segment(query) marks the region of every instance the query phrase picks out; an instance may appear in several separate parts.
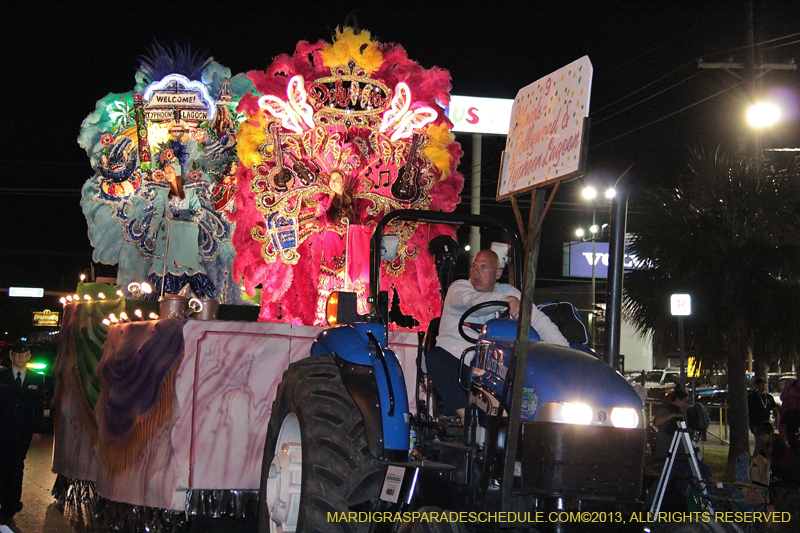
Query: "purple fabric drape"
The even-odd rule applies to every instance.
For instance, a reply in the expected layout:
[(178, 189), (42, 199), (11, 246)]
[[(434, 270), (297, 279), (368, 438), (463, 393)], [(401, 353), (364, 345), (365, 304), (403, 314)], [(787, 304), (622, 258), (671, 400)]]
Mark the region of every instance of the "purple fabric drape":
[(105, 427), (100, 428), (101, 432), (117, 437), (125, 435), (132, 427), (136, 419), (153, 408), (165, 377), (174, 364), (182, 358), (184, 349), (183, 330), (185, 320), (170, 319), (124, 324), (110, 329), (98, 371), (101, 383), (101, 396), (104, 401), (99, 401), (96, 409), (103, 409), (102, 416), (97, 417)]

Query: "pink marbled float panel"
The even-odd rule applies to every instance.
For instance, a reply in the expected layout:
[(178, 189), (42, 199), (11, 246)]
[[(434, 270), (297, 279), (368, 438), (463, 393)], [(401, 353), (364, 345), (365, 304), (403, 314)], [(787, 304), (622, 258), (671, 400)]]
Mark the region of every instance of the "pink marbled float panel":
[[(313, 340), (322, 328), (287, 324), (189, 320), (184, 327), (184, 357), (175, 379), (175, 395), (172, 415), (159, 429), (134, 465), (126, 471), (112, 475), (100, 468), (93, 447), (73, 416), (75, 402), (69, 402), (68, 418), (62, 426), (64, 435), (58, 439), (54, 456), (54, 471), (74, 478), (97, 480), (97, 493), (111, 500), (168, 509), (184, 509), (186, 489), (223, 489), (258, 490), (265, 437), (273, 401), (283, 373), (290, 363), (308, 356)], [(405, 374), (409, 400), (413, 399), (416, 371), (417, 333), (391, 332), (388, 345), (396, 353)]]
[[(203, 322), (188, 322), (184, 330), (186, 356), (180, 371), (176, 389), (181, 407), (181, 416), (173, 431), (176, 453), (188, 467), (180, 474), (178, 488), (228, 489), (258, 490), (263, 450), (272, 404), (283, 373), (291, 362), (308, 356), (311, 345), (321, 328), (274, 323)], [(190, 434), (190, 439), (180, 438)]]
[[(186, 356), (179, 374), (177, 391), (182, 414), (173, 432), (176, 455), (189, 458), (187, 477), (179, 477), (178, 488), (185, 488), (258, 490), (265, 437), (273, 401), (283, 373), (290, 363), (308, 356), (313, 341), (321, 328), (272, 323), (189, 322), (184, 330)], [(391, 346), (396, 351), (405, 372), (409, 398), (413, 398), (416, 350), (416, 333), (395, 333)], [(194, 378), (185, 382), (180, 377), (194, 365)], [(184, 407), (191, 401), (193, 416), (188, 416)], [(178, 435), (192, 434), (189, 444)], [(184, 389), (191, 382), (192, 391)]]

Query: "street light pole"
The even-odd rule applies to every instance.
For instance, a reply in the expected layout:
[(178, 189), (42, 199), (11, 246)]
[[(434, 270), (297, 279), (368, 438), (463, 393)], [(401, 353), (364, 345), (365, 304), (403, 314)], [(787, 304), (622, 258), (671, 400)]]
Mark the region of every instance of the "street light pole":
[[(596, 240), (601, 230), (597, 225), (596, 216), (597, 202), (596, 204), (597, 190), (591, 186), (586, 186), (582, 192), (583, 198), (591, 202), (592, 212), (592, 224), (590, 228), (591, 236), (592, 248), (591, 267), (592, 271), (591, 278), (591, 307), (588, 315), (589, 319), (589, 326), (591, 341), (591, 346), (593, 350), (596, 346), (596, 264), (597, 260), (596, 249)], [(608, 188), (605, 193), (606, 200), (613, 200), (615, 193), (614, 188)]]
[(594, 200), (592, 200), (592, 226), (590, 231), (592, 232), (592, 270), (591, 293), (591, 308), (589, 316), (590, 318), (591, 344), (591, 348), (594, 349), (596, 344), (595, 338), (596, 332), (595, 324), (596, 326), (596, 273), (595, 271), (597, 259), (596, 254), (596, 244), (597, 232), (595, 231), (596, 227), (596, 206)]

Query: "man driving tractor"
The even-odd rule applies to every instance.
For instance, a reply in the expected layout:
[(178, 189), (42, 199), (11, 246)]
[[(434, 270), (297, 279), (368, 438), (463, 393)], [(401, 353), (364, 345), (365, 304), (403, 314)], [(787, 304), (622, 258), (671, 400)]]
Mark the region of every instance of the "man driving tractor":
[[(435, 348), (428, 355), (426, 361), (428, 372), (444, 404), (446, 416), (456, 414), (463, 419), (468, 401), (468, 393), (459, 386), (459, 372), (466, 377), (470, 372), (469, 364), (472, 359), (467, 359), (464, 365), (460, 364), (460, 354), (472, 345), (461, 337), (458, 330), (461, 316), (471, 307), (484, 302), (495, 301), (507, 301), (510, 317), (515, 319), (519, 316), (521, 292), (509, 284), (497, 283), (503, 272), (497, 254), (491, 250), (481, 250), (475, 256), (471, 265), (469, 280), (460, 280), (453, 282), (449, 289), (444, 302), (440, 326)], [(531, 325), (543, 341), (564, 346), (570, 345), (553, 322), (533, 305), (531, 320)], [(476, 311), (470, 315), (470, 323), (475, 324), (482, 324), (497, 315), (500, 307), (488, 307)]]

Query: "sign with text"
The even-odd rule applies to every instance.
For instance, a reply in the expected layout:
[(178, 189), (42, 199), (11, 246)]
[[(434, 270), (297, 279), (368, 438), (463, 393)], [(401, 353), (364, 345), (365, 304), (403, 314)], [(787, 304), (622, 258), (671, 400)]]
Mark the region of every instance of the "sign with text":
[(53, 312), (49, 310), (43, 310), (45, 311), (33, 312), (33, 325), (43, 327), (57, 327), (59, 324), (59, 320), (60, 312)]
[(43, 297), (44, 292), (43, 288), (19, 287), (8, 287), (8, 296), (13, 297), (28, 297), (39, 298)]
[(514, 101), (497, 193), (498, 199), (532, 189), (552, 181), (566, 178), (576, 174), (580, 171), (583, 154), (585, 120), (588, 116), (593, 68), (587, 55), (578, 60), (520, 90)]
[[(592, 278), (592, 262), (595, 266), (595, 278), (607, 278), (609, 261), (609, 242), (595, 242), (594, 256), (592, 250), (592, 241), (564, 243), (564, 261), (563, 276)], [(623, 266), (624, 270), (640, 269), (645, 267), (642, 261), (632, 255), (626, 253), (623, 257)]]
[(671, 314), (674, 316), (687, 316), (691, 315), (691, 297), (687, 294), (673, 294), (670, 299), (671, 309)]
[(449, 106), (445, 110), (448, 117), (453, 123), (453, 132), (460, 133), (473, 133), (506, 135), (508, 132), (512, 108), (514, 100), (510, 99), (501, 99), (452, 95)]
[(171, 74), (159, 81), (148, 85), (143, 94), (145, 118), (153, 122), (168, 122), (174, 120), (185, 120), (193, 122), (199, 122), (213, 119), (216, 107), (205, 86), (200, 82), (190, 80), (181, 75)]

